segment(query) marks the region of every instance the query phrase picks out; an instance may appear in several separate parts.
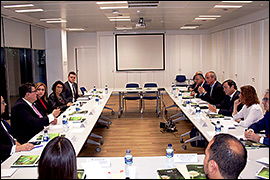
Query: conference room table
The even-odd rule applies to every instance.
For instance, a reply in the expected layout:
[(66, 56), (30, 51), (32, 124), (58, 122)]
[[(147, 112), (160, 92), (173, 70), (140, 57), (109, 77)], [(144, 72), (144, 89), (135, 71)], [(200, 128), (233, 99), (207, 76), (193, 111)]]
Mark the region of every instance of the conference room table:
[[(125, 93), (138, 93), (142, 98), (144, 94), (148, 92), (154, 92), (156, 95), (157, 102), (156, 107), (157, 117), (159, 117), (161, 112), (160, 107), (160, 93), (159, 88), (114, 88), (113, 91), (114, 92), (118, 93), (119, 97), (119, 103), (118, 118), (120, 118), (122, 113), (123, 113), (124, 109), (123, 110), (124, 105), (124, 101), (123, 97)], [(143, 113), (143, 106), (141, 98), (140, 106), (141, 106), (140, 112)]]

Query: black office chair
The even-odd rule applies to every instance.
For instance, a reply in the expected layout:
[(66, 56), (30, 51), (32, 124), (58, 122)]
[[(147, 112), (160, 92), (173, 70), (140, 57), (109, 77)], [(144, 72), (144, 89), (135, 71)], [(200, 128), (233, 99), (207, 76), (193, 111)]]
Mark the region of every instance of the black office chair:
[(185, 78), (187, 77), (184, 75), (177, 75), (175, 79), (175, 85), (178, 87), (185, 87), (189, 86), (189, 80)]
[[(140, 109), (141, 114), (143, 110), (142, 109), (142, 96), (140, 92), (135, 91), (133, 92), (127, 92), (123, 94), (124, 105), (123, 109), (126, 109), (126, 101), (129, 100), (141, 100), (139, 101)], [(126, 86), (127, 89), (134, 89), (139, 88), (139, 84), (137, 83), (127, 83)]]
[[(143, 108), (144, 110), (145, 103), (144, 105), (144, 100), (156, 100), (156, 112), (158, 112), (158, 101), (160, 98), (158, 94), (158, 92), (154, 91), (147, 91), (143, 93), (142, 100)], [(144, 84), (144, 88), (156, 88), (158, 87), (157, 83), (153, 83), (155, 82), (151, 83), (146, 83)]]

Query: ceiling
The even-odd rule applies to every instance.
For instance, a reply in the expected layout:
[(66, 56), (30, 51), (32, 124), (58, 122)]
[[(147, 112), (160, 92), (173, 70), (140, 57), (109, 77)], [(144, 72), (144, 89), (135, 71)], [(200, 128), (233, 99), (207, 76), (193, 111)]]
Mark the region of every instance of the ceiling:
[[(237, 9), (214, 8), (215, 5), (220, 4), (233, 4), (220, 1), (157, 1), (158, 5), (156, 8), (136, 7), (131, 7), (124, 9), (119, 9), (117, 14), (113, 13), (113, 9), (104, 10), (100, 9), (100, 5), (95, 3), (99, 1), (1, 1), (1, 16), (6, 18), (23, 21), (24, 22), (46, 28), (84, 28), (86, 32), (107, 31), (115, 31), (117, 27), (131, 27), (135, 29), (136, 24), (139, 20), (139, 18), (143, 18), (146, 24), (145, 30), (179, 30), (181, 26), (186, 26), (190, 24), (194, 24), (198, 25), (197, 30), (205, 30), (216, 26), (259, 11), (264, 9), (269, 8), (269, 1), (254, 1), (250, 3), (232, 3), (243, 6)], [(41, 12), (28, 12), (20, 13), (14, 11), (18, 9), (27, 9), (25, 8), (4, 8), (3, 5), (22, 4), (31, 4), (35, 5), (30, 8), (40, 8), (44, 10)], [(64, 23), (50, 24), (39, 20), (44, 18), (61, 18), (68, 21)], [(111, 16), (130, 16), (131, 20), (126, 22), (111, 21), (107, 18)], [(199, 17), (199, 15), (220, 15), (222, 16), (215, 19), (217, 20), (203, 20), (195, 21), (195, 18)], [(125, 3), (127, 4), (131, 4), (132, 0)]]

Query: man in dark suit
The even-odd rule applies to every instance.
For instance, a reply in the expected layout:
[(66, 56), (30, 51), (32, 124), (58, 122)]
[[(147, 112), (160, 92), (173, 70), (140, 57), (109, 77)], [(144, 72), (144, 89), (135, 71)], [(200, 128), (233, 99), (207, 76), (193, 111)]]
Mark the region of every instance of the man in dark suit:
[[(235, 82), (233, 80), (229, 79), (225, 81), (224, 80), (223, 85), (222, 83), (223, 89), (226, 95), (224, 100), (219, 104), (218, 105), (217, 103), (215, 108), (213, 105), (208, 104), (209, 110), (213, 112), (227, 116), (232, 116), (234, 104), (234, 101), (239, 98), (240, 91), (237, 90), (237, 86)], [(243, 105), (242, 104), (238, 106), (238, 110), (240, 111)]]
[(21, 143), (25, 143), (42, 130), (43, 130), (44, 126), (48, 126), (50, 122), (51, 123), (56, 124), (57, 122), (57, 118), (56, 118), (60, 112), (59, 111), (61, 110), (55, 110), (49, 115), (42, 115), (33, 104), (36, 100), (36, 98), (37, 100), (35, 87), (33, 83), (25, 83), (19, 87), (19, 92), (20, 98), (16, 101), (11, 110), (11, 131), (13, 136)]
[(65, 91), (63, 93), (64, 98), (68, 101), (66, 102), (75, 102), (79, 96), (78, 93), (78, 87), (76, 81), (75, 83), (76, 79), (76, 73), (72, 71), (70, 73), (69, 71), (68, 77), (68, 81), (67, 81), (64, 83), (65, 87)]
[[(9, 156), (16, 152), (23, 151), (28, 151), (34, 148), (34, 145), (29, 143), (21, 144), (13, 138), (9, 131), (9, 125), (5, 120), (1, 118), (0, 132), (1, 142), (1, 163), (6, 160)], [(1, 97), (1, 115), (5, 112), (5, 108), (6, 104), (2, 96)]]
[(195, 96), (196, 93), (196, 97), (199, 98), (199, 94), (198, 89), (200, 87), (202, 87), (207, 91), (210, 87), (205, 80), (204, 76), (202, 75), (204, 74), (199, 74), (201, 73), (197, 74), (196, 73), (194, 80), (196, 84), (194, 87), (194, 89), (189, 89), (191, 90), (191, 94), (189, 95), (194, 96)]
[(210, 88), (207, 90), (206, 91), (203, 87), (199, 87), (198, 90), (200, 94), (201, 95), (199, 95), (201, 99), (206, 101), (210, 103), (215, 105), (220, 103), (224, 100), (225, 96), (225, 94), (222, 87), (221, 83), (216, 80), (217, 79), (216, 76), (215, 72), (211, 71), (210, 71), (206, 73), (205, 78), (208, 85), (209, 83)]

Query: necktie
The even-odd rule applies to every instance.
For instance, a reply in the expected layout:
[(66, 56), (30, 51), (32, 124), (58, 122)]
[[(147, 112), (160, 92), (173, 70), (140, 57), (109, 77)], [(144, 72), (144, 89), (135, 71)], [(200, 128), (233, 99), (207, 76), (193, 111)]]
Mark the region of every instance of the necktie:
[(7, 134), (10, 139), (12, 143), (13, 146), (15, 144), (15, 140), (14, 139), (9, 133), (3, 123), (2, 121), (1, 124), (2, 125), (4, 129), (6, 134)]
[(74, 84), (72, 84), (73, 90), (74, 99), (76, 99), (76, 94)]
[(212, 96), (213, 86), (211, 87), (210, 96)]
[(43, 118), (43, 117), (33, 104), (32, 105), (32, 106), (37, 115), (41, 118)]

